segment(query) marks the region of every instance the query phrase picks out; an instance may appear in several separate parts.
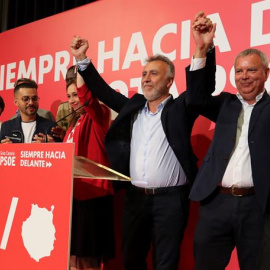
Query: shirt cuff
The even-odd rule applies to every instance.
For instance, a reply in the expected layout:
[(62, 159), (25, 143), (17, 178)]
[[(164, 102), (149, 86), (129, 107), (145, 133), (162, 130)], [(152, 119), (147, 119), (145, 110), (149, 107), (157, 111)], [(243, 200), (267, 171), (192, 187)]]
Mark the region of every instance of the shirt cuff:
[(83, 71), (87, 68), (90, 63), (91, 62), (89, 58), (88, 57), (83, 60), (79, 61), (77, 61), (78, 70), (79, 69), (81, 71)]
[(194, 71), (204, 68), (206, 64), (206, 58), (194, 58), (192, 57), (190, 68), (190, 71)]

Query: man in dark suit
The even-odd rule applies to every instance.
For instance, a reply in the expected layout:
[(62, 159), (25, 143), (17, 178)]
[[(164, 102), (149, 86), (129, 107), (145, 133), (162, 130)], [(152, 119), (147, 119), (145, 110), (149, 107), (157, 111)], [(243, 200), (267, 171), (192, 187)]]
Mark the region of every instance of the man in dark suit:
[(44, 118), (38, 115), (39, 101), (36, 82), (27, 78), (22, 78), (17, 80), (14, 86), (14, 104), (18, 107), (19, 111), (19, 116), (11, 120), (4, 122), (1, 129), (0, 138), (1, 143), (20, 143), (24, 142), (28, 143), (35, 142), (43, 142), (47, 141), (47, 136), (51, 135), (51, 128), (57, 125), (55, 122)]
[[(198, 222), (194, 239), (194, 250), (196, 265), (196, 270), (224, 270), (229, 262), (232, 250), (236, 247), (241, 270), (255, 270), (258, 266), (259, 251), (261, 244), (263, 221), (263, 213), (266, 209), (270, 186), (270, 140), (270, 99), (264, 87), (269, 74), (269, 63), (265, 54), (255, 49), (248, 49), (237, 55), (234, 63), (235, 73), (235, 81), (238, 93), (236, 95), (224, 92), (217, 96), (211, 96), (208, 91), (206, 77), (209, 71), (205, 68), (194, 71), (187, 68), (187, 102), (191, 108), (216, 123), (214, 136), (207, 154), (199, 171), (191, 191), (190, 199), (201, 202)], [(209, 32), (201, 34), (198, 30), (202, 21), (198, 15), (193, 24), (193, 34), (197, 45), (193, 61), (204, 59), (207, 51), (212, 44), (214, 32)]]
[[(190, 137), (193, 124), (198, 113), (191, 113), (187, 110), (185, 98), (187, 93), (183, 93), (175, 99), (169, 94), (169, 90), (174, 80), (174, 65), (168, 58), (158, 55), (149, 58), (142, 72), (142, 87), (144, 95), (136, 94), (130, 99), (112, 89), (100, 76), (86, 55), (88, 44), (87, 40), (75, 36), (71, 44), (71, 50), (78, 62), (79, 71), (88, 87), (100, 100), (119, 114), (113, 123), (106, 137), (106, 147), (112, 167), (124, 174), (132, 176), (132, 184), (126, 194), (125, 207), (123, 217), (123, 258), (125, 270), (147, 270), (146, 258), (152, 242), (154, 248), (153, 257), (154, 270), (178, 270), (180, 247), (187, 221), (189, 209), (188, 193), (197, 171), (196, 162), (197, 160), (191, 148)], [(214, 90), (214, 76), (208, 80), (208, 89)], [(210, 56), (207, 65), (208, 70), (216, 67), (211, 60), (214, 56)]]

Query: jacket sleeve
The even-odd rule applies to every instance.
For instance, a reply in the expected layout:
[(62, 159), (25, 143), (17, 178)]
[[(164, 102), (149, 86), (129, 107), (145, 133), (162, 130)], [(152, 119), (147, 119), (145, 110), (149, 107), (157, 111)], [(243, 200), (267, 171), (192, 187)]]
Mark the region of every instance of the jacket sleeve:
[(4, 122), (2, 125), (0, 132), (0, 141), (6, 138), (4, 137), (8, 135), (6, 129), (7, 129), (6, 126), (7, 124)]
[(127, 102), (129, 99), (120, 93), (111, 88), (103, 79), (97, 71), (91, 61), (91, 63), (88, 66), (85, 71), (79, 71), (80, 74), (83, 78), (88, 89), (92, 92), (93, 96), (97, 97), (100, 100), (109, 107), (118, 113)]
[(6, 136), (12, 137), (9, 139), (14, 143), (20, 143), (24, 141), (24, 137), (23, 132), (21, 126), (21, 122), (20, 117), (19, 117), (12, 120), (9, 120), (2, 123), (0, 135), (0, 141), (6, 138)]
[(91, 117), (94, 122), (104, 130), (106, 133), (108, 129), (110, 124), (111, 114), (110, 110), (106, 105), (102, 104), (100, 104), (99, 100), (95, 97), (93, 95), (91, 91), (89, 91), (86, 85), (80, 86), (82, 87), (77, 88), (78, 96), (80, 100), (81, 104), (83, 104), (88, 101), (88, 105), (83, 107), (85, 108), (86, 113), (90, 114)]
[(213, 97), (212, 94), (215, 90), (215, 80), (216, 68), (215, 53), (215, 49), (213, 49), (208, 52), (207, 56), (206, 65), (204, 68), (194, 71), (190, 71), (190, 65), (186, 69), (187, 94), (186, 98), (187, 104), (190, 109), (197, 112), (202, 115), (215, 122), (218, 115), (221, 101), (220, 96)]

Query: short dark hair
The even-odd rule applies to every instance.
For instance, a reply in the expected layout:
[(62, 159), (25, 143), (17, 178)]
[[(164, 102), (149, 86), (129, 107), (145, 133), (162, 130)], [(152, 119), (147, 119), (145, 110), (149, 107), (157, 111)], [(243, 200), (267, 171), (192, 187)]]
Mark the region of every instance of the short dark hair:
[(21, 78), (17, 80), (14, 84), (14, 94), (21, 88), (33, 88), (38, 89), (38, 87), (37, 83), (33, 80), (26, 78)]
[(66, 82), (66, 90), (71, 84), (75, 84), (76, 86), (77, 78), (77, 67), (78, 66), (74, 65), (70, 67), (69, 67), (67, 71), (65, 80)]
[(2, 111), (0, 114), (0, 116), (3, 111), (4, 111), (5, 107), (5, 103), (2, 97), (0, 95), (0, 108), (2, 108)]

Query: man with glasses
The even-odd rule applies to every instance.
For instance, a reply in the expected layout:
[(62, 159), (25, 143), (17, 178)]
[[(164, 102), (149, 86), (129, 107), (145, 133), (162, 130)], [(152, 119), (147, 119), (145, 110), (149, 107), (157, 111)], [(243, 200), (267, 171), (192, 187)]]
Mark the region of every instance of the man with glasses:
[(48, 136), (51, 135), (51, 128), (57, 125), (55, 122), (44, 118), (38, 115), (39, 101), (38, 93), (37, 89), (38, 87), (35, 81), (25, 78), (23, 78), (16, 81), (14, 85), (14, 103), (18, 108), (20, 116), (8, 121), (4, 122), (2, 125), (0, 136), (1, 143), (21, 143), (44, 142), (48, 141)]

